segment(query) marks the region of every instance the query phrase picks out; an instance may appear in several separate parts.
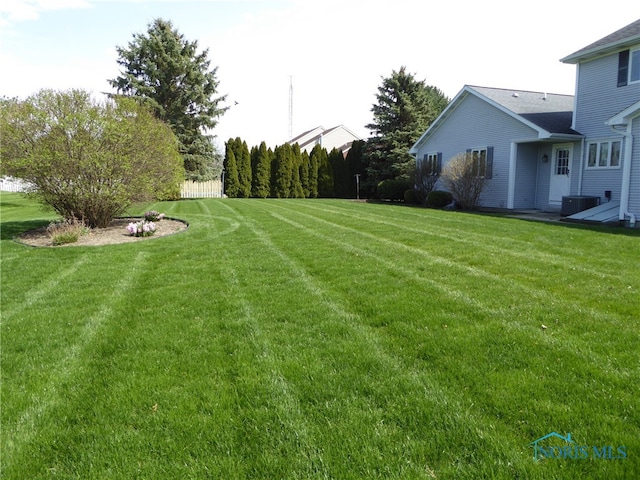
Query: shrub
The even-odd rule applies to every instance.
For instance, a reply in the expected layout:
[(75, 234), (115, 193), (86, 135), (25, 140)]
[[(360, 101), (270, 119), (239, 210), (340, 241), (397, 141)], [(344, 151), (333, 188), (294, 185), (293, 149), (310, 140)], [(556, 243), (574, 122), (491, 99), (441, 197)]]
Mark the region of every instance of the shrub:
[(450, 192), (446, 191), (436, 190), (432, 190), (428, 195), (427, 201), (427, 205), (434, 208), (442, 208), (449, 204), (453, 201), (453, 196)]
[(404, 201), (405, 203), (410, 204), (419, 205), (423, 203), (422, 199), (421, 198), (421, 192), (418, 191), (414, 189), (407, 189), (404, 194)]
[(485, 177), (477, 175), (475, 162), (473, 156), (469, 153), (461, 153), (449, 160), (443, 169), (441, 177), (444, 186), (452, 193), (454, 198), (462, 209), (472, 209), (476, 207), (485, 184)]
[(170, 198), (176, 194), (184, 177), (184, 170), (178, 150), (178, 141), (169, 126), (160, 121), (133, 99), (121, 98), (111, 101), (100, 102), (93, 100), (89, 93), (81, 90), (62, 92), (43, 90), (23, 101), (13, 100), (0, 100), (0, 134), (2, 138), (2, 168), (6, 173), (29, 182), (34, 188), (33, 194), (66, 219), (81, 218), (89, 227), (105, 227), (133, 202)]
[(67, 219), (60, 221), (51, 223), (47, 228), (47, 232), (51, 238), (54, 245), (60, 245), (77, 242), (81, 236), (87, 234), (90, 230), (83, 222), (76, 219)]
[(411, 188), (410, 184), (407, 180), (395, 179), (388, 179), (380, 182), (377, 187), (377, 195), (379, 199), (395, 201), (400, 201), (404, 200), (404, 194), (406, 190)]

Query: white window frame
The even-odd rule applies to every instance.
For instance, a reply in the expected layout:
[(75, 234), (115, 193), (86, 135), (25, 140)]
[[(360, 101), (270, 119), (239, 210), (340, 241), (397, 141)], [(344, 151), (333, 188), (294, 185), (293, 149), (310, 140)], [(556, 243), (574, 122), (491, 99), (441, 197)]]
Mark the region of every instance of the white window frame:
[(628, 82), (629, 84), (636, 83), (640, 83), (640, 48), (629, 51), (629, 73)]
[(475, 176), (484, 177), (486, 174), (487, 163), (488, 153), (488, 147), (477, 147), (471, 149), (469, 153), (475, 164), (473, 172)]
[[(618, 139), (609, 140), (588, 141), (586, 151), (586, 169), (590, 170), (597, 169), (619, 169), (621, 165), (622, 155), (622, 141)], [(615, 158), (613, 154), (614, 147), (617, 143), (617, 164), (612, 165), (612, 158)], [(592, 150), (595, 154), (592, 158)]]
[(425, 163), (430, 166), (428, 172), (432, 172), (432, 174), (439, 174), (440, 172), (438, 168), (438, 152), (428, 152), (423, 156), (421, 167)]

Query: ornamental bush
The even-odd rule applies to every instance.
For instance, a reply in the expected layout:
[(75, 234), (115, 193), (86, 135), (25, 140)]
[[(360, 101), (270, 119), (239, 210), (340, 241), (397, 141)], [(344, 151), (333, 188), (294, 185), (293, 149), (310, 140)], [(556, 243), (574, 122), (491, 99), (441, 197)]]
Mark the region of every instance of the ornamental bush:
[(438, 208), (442, 208), (449, 204), (453, 201), (453, 196), (450, 192), (438, 190), (433, 190), (428, 194), (427, 203), (428, 207)]
[(184, 178), (184, 172), (176, 138), (169, 126), (157, 119), (132, 98), (121, 98), (99, 102), (93, 99), (88, 92), (77, 90), (62, 92), (43, 90), (23, 101), (0, 100), (0, 124), (2, 172), (21, 179), (33, 185), (32, 194), (67, 220), (79, 219), (90, 227), (105, 227), (134, 202), (178, 198), (180, 185)]
[(404, 200), (404, 195), (405, 191), (411, 188), (410, 182), (406, 180), (396, 179), (388, 179), (380, 182), (377, 187), (376, 194), (379, 199), (395, 201), (400, 201)]

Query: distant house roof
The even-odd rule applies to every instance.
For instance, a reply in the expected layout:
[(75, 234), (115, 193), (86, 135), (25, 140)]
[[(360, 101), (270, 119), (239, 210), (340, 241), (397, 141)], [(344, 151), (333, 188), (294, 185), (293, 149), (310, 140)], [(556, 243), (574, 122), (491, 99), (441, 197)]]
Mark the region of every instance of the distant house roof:
[(564, 63), (575, 64), (582, 60), (586, 60), (592, 58), (617, 51), (636, 44), (640, 43), (640, 18), (626, 26), (575, 52), (559, 60)]
[(330, 151), (335, 148), (346, 154), (355, 140), (362, 140), (357, 135), (343, 125), (340, 125), (327, 129), (321, 126), (315, 128), (307, 131), (291, 139), (288, 143), (291, 144), (298, 143), (301, 150), (306, 151), (312, 150), (314, 146), (318, 144)]
[(490, 104), (538, 132), (538, 138), (547, 138), (555, 136), (573, 136), (579, 134), (571, 128), (574, 99), (573, 95), (553, 94), (549, 93), (466, 85), (455, 97), (414, 145), (409, 153), (416, 153), (420, 145), (436, 130), (467, 96), (472, 95)]

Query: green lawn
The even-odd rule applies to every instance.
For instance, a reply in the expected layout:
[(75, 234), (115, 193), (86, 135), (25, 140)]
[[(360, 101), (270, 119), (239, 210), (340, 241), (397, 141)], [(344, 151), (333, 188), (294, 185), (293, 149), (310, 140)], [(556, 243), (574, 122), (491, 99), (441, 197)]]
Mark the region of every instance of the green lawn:
[[(502, 217), (336, 200), (195, 200), (140, 205), (133, 214), (152, 208), (191, 223), (187, 232), (132, 244), (92, 247), (32, 248), (12, 241), (19, 232), (44, 224), (53, 217), (16, 194), (2, 194), (1, 458), (2, 478), (154, 479), (249, 478), (280, 479), (333, 478), (519, 479), (632, 478), (640, 477), (640, 231), (540, 223)], [(551, 432), (571, 435), (572, 445), (553, 437), (541, 443), (548, 451), (575, 457), (534, 460), (533, 441)]]

